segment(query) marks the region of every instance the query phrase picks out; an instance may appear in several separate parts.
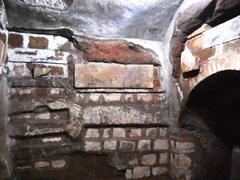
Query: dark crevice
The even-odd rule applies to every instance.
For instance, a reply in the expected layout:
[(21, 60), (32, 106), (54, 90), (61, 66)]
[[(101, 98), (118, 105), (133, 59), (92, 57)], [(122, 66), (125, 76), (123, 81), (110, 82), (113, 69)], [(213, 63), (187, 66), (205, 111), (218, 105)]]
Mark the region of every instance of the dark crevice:
[(12, 27), (8, 27), (7, 30), (11, 32), (11, 31), (13, 32), (26, 33), (39, 34), (48, 35), (61, 36), (66, 38), (71, 42), (75, 42), (75, 40), (73, 36), (74, 36), (74, 32), (71, 30), (67, 28), (53, 29), (36, 29), (26, 28)]
[(167, 128), (170, 126), (165, 124), (161, 124), (157, 123), (159, 124), (118, 124), (120, 125), (116, 124), (110, 124), (112, 125), (107, 124), (103, 124), (99, 125), (95, 124), (96, 125), (92, 124), (85, 124), (84, 127), (87, 128), (111, 128), (118, 127), (127, 128), (125, 127), (134, 128), (147, 128), (156, 127)]
[(200, 71), (200, 69), (195, 69), (197, 70), (193, 70), (188, 72), (184, 72), (183, 74), (183, 78), (190, 78), (194, 77), (198, 75)]

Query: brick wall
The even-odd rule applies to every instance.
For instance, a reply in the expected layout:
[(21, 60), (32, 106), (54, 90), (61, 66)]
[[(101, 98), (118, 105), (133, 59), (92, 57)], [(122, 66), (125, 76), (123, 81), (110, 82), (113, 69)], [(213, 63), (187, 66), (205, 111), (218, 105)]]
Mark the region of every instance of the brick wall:
[(157, 56), (154, 52), (129, 42), (121, 40), (113, 40), (75, 39), (74, 44), (65, 38), (59, 36), (12, 32), (8, 32), (8, 43), (6, 67), (9, 89), (9, 112), (8, 135), (13, 140), (12, 149), (15, 175), (28, 172), (38, 172), (62, 170), (68, 172), (75, 160), (68, 159), (75, 153), (97, 154), (101, 156), (107, 155), (109, 164), (118, 171), (123, 170), (126, 178), (139, 178), (151, 176), (157, 176), (169, 173), (170, 159), (168, 129), (169, 125), (168, 114), (168, 103), (162, 83), (164, 79), (161, 73), (161, 63)]

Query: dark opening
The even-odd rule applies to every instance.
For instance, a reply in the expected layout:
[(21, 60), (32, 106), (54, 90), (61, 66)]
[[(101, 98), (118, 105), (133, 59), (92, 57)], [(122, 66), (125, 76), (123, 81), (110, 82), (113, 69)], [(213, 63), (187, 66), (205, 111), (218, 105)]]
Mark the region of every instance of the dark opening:
[(179, 126), (182, 128), (188, 129), (194, 136), (198, 138), (202, 147), (203, 151), (202, 151), (196, 155), (203, 157), (201, 162), (197, 162), (194, 172), (195, 176), (194, 180), (229, 180), (232, 175), (231, 168), (236, 168), (232, 164), (232, 148), (240, 144), (240, 71), (230, 70), (219, 72), (208, 77), (201, 82), (193, 89), (188, 98), (184, 109), (179, 120)]
[(198, 113), (198, 115), (202, 118), (204, 122), (218, 137), (222, 138), (225, 142), (233, 144), (240, 143), (240, 89), (240, 71), (227, 70), (229, 71), (223, 71), (212, 75), (204, 80), (195, 87), (190, 94), (186, 106), (186, 108), (190, 109)]

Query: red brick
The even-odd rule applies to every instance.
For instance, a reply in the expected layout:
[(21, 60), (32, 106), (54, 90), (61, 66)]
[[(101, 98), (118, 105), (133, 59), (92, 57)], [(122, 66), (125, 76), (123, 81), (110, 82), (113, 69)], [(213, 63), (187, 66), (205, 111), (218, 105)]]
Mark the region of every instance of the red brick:
[(157, 58), (156, 59), (157, 55), (150, 51), (138, 45), (133, 44), (126, 41), (114, 40), (95, 40), (79, 39), (77, 45), (78, 49), (83, 51), (84, 57), (87, 61), (98, 62), (113, 62), (125, 64), (153, 64), (158, 65), (160, 64)]
[(24, 46), (23, 45), (23, 36), (19, 34), (11, 34), (10, 32), (8, 39), (8, 43), (10, 48), (16, 48)]
[(30, 36), (29, 41), (28, 47), (30, 48), (39, 49), (47, 49), (48, 47), (48, 39), (44, 37), (38, 37)]

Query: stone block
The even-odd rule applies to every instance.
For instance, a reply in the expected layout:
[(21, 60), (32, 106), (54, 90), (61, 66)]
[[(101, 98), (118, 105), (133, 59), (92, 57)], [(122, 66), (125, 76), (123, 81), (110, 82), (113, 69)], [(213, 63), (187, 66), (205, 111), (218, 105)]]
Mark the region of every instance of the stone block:
[(134, 167), (133, 170), (133, 176), (131, 177), (136, 178), (140, 178), (149, 177), (151, 172), (150, 171), (150, 167), (146, 166), (136, 166), (138, 167)]
[(101, 143), (99, 142), (89, 141), (85, 141), (85, 151), (95, 152), (96, 151), (101, 151), (102, 150), (101, 147)]
[[(49, 112), (45, 112), (37, 114), (36, 114), (35, 118), (38, 119), (39, 119), (42, 120), (40, 119), (47, 120), (51, 118), (51, 113)], [(25, 116), (26, 118), (29, 116)]]
[(160, 153), (159, 158), (159, 164), (167, 164), (168, 162), (168, 153)]
[(169, 146), (168, 144), (168, 140), (166, 139), (158, 139), (154, 141), (154, 148), (152, 149), (157, 150), (168, 150)]
[(128, 134), (129, 132), (129, 137), (141, 137), (142, 129), (138, 128), (140, 129), (134, 128), (129, 129), (129, 130)]
[(127, 169), (125, 173), (125, 178), (127, 179), (131, 179), (133, 175), (132, 172), (132, 170), (131, 169)]
[(148, 155), (143, 155), (142, 157), (141, 164), (144, 165), (150, 165), (148, 166), (153, 165), (156, 163), (157, 157), (155, 154), (146, 154)]
[(66, 165), (66, 161), (62, 159), (58, 159), (60, 160), (52, 160), (51, 163), (52, 168), (56, 168), (56, 169), (60, 168), (64, 168)]
[(23, 36), (22, 34), (10, 33), (9, 32), (8, 41), (9, 48), (19, 48), (23, 46)]
[(110, 138), (111, 136), (111, 129), (109, 128), (107, 128), (103, 130), (103, 138)]
[(92, 129), (88, 128), (86, 132), (85, 138), (99, 138), (100, 137), (99, 133), (99, 129)]
[(29, 41), (28, 47), (30, 48), (39, 49), (47, 49), (48, 47), (48, 39), (44, 37), (38, 37), (30, 36)]
[(75, 87), (78, 88), (134, 88), (153, 88), (154, 86), (153, 82), (154, 78), (153, 73), (153, 65), (122, 65), (116, 64), (94, 63), (90, 63), (88, 64), (75, 64)]
[(157, 128), (147, 128), (146, 131), (146, 136), (149, 137), (156, 137), (157, 132)]
[(138, 150), (143, 151), (147, 151), (151, 150), (151, 140), (139, 140), (138, 145)]
[(119, 101), (117, 102), (121, 101), (121, 98), (122, 94), (120, 93), (115, 93), (111, 94), (104, 94), (104, 101), (109, 103)]
[(44, 143), (56, 143), (63, 142), (63, 138), (61, 137), (51, 137), (47, 138), (48, 137), (42, 139), (43, 144)]
[(34, 163), (34, 167), (37, 168), (45, 168), (50, 167), (50, 163), (47, 161), (38, 161)]
[(195, 148), (195, 144), (192, 142), (176, 142), (176, 149), (179, 150), (191, 150)]
[(168, 171), (167, 167), (152, 167), (152, 175), (155, 176), (159, 176), (165, 174), (169, 173), (168, 172)]
[(114, 128), (113, 131), (113, 137), (120, 138), (125, 138), (126, 136), (125, 128)]
[(133, 141), (120, 141), (120, 148), (119, 146), (120, 150), (127, 151), (134, 151), (135, 149), (135, 142)]
[(108, 140), (110, 141), (104, 141), (104, 150), (116, 150), (117, 148), (117, 141), (113, 140)]

